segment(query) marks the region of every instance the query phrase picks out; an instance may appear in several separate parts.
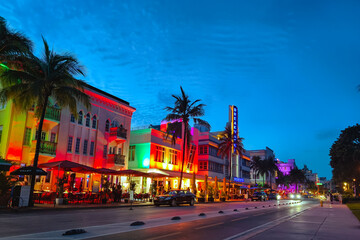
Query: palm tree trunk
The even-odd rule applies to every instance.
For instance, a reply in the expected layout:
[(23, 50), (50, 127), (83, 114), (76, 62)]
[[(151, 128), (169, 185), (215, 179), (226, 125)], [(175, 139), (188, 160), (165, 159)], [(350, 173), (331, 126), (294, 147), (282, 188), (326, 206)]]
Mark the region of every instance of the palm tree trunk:
[(37, 132), (36, 145), (34, 160), (33, 164), (33, 168), (31, 176), (30, 196), (29, 197), (29, 206), (33, 206), (34, 204), (33, 199), (33, 195), (35, 183), (36, 173), (36, 169), (38, 164), (38, 160), (41, 142), (41, 137), (42, 129), (46, 111), (46, 109), (48, 101), (48, 95), (45, 99), (44, 105), (42, 110), (41, 113), (40, 120)]
[(229, 161), (230, 170), (229, 173), (229, 183), (228, 192), (227, 196), (229, 197), (230, 193), (231, 177), (232, 167), (231, 162), (232, 164), (232, 152), (230, 148)]
[(180, 181), (179, 185), (179, 189), (181, 189), (182, 183), (183, 173), (183, 169), (185, 161), (185, 149), (186, 145), (187, 133), (187, 123), (184, 123), (184, 132), (183, 137), (184, 135), (183, 142), (183, 150), (182, 148), (183, 152), (181, 169)]

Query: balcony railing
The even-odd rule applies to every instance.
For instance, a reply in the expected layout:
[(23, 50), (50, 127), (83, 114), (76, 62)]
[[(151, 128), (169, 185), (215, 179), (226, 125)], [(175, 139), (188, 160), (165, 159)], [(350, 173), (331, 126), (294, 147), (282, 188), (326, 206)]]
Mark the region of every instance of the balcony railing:
[[(48, 141), (41, 141), (40, 146), (39, 153), (41, 154), (56, 155), (56, 151), (57, 143)], [(35, 152), (36, 148), (36, 140), (34, 140), (32, 144), (33, 148), (32, 146), (31, 152)]]
[[(46, 109), (45, 114), (45, 118), (51, 120), (60, 121), (60, 118), (61, 110), (57, 108), (48, 106)], [(30, 108), (29, 111), (34, 111), (34, 106)]]
[(127, 137), (127, 129), (126, 129), (122, 127), (113, 127), (111, 128), (110, 129), (110, 137), (113, 137), (126, 139)]
[(46, 109), (45, 116), (45, 118), (57, 121), (60, 121), (60, 116), (61, 110), (57, 108), (53, 107), (49, 107), (49, 105)]
[(117, 154), (108, 154), (108, 160), (110, 163), (114, 163), (116, 165), (120, 165), (124, 166), (125, 164), (125, 155)]

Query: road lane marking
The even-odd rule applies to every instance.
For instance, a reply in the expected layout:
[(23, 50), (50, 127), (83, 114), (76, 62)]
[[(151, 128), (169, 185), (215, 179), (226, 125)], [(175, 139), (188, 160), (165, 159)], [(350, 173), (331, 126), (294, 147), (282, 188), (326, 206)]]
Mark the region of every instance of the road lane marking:
[[(295, 214), (291, 214), (274, 220), (258, 226), (247, 230), (243, 232), (237, 234), (224, 239), (225, 240), (245, 239), (248, 239), (258, 234), (276, 226), (288, 220), (290, 220), (294, 218), (308, 210), (314, 207), (309, 207)], [(249, 235), (250, 233), (250, 237)]]
[(231, 222), (242, 220), (250, 217), (242, 217), (240, 218), (232, 219)]
[(218, 223), (209, 225), (207, 225), (200, 227), (194, 228), (197, 230), (198, 230), (211, 227), (217, 226), (223, 224), (223, 221), (222, 223)]
[(151, 238), (146, 239), (148, 240), (154, 240), (168, 237), (177, 235), (181, 233), (182, 232), (174, 232), (176, 233), (172, 233), (168, 234), (155, 237)]
[(251, 215), (254, 216), (258, 216), (266, 214), (264, 213), (259, 213), (261, 214)]

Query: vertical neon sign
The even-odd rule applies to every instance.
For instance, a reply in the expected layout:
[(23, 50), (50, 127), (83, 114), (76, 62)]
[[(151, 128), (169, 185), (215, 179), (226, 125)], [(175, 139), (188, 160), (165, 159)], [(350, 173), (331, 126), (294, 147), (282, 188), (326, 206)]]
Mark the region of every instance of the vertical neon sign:
[(234, 147), (233, 152), (236, 153), (236, 144), (238, 136), (238, 108), (235, 106), (233, 106), (232, 109), (233, 114), (232, 115), (232, 123), (233, 137), (233, 141), (234, 145), (233, 145)]

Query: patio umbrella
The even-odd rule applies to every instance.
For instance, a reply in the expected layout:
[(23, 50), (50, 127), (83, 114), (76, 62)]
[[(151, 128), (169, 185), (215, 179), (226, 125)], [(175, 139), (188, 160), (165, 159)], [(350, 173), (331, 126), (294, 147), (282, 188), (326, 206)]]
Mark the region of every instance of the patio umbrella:
[(92, 173), (96, 172), (96, 169), (93, 168), (85, 165), (73, 162), (67, 160), (63, 160), (63, 161), (50, 162), (38, 165), (39, 168), (48, 168), (61, 170), (66, 171), (76, 172), (87, 173)]
[[(34, 166), (25, 166), (27, 167), (23, 167), (16, 170), (10, 173), (12, 175), (32, 175), (33, 167)], [(47, 175), (47, 172), (46, 172), (40, 168), (36, 168), (36, 175)]]
[(95, 169), (96, 174), (97, 173), (111, 175), (117, 175), (118, 173), (118, 171), (116, 170), (104, 168), (98, 168), (100, 169)]
[(0, 159), (0, 171), (9, 171), (10, 168), (12, 164), (8, 162), (3, 159)]

